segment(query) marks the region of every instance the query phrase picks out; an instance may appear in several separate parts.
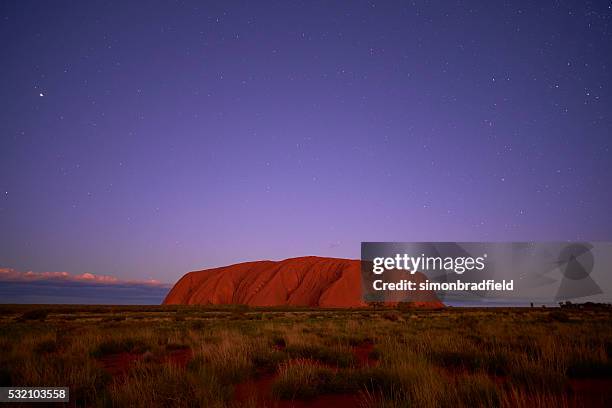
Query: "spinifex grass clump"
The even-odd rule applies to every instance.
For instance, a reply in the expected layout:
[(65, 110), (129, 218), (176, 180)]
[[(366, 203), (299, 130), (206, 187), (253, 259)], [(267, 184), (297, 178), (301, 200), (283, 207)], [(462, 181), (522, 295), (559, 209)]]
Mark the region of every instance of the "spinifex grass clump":
[(101, 357), (114, 354), (123, 353), (142, 353), (148, 350), (148, 346), (143, 340), (128, 338), (122, 339), (109, 339), (104, 341), (97, 345), (92, 352), (92, 356), (97, 357)]
[(311, 399), (316, 396), (330, 392), (339, 391), (339, 379), (336, 373), (330, 368), (315, 364), (311, 361), (307, 360), (294, 360), (290, 364), (286, 363), (282, 364), (279, 369), (278, 377), (273, 386), (272, 391), (273, 395), (281, 399)]
[(48, 339), (42, 341), (36, 345), (33, 349), (35, 353), (41, 354), (48, 353), (52, 353), (58, 351), (60, 347), (60, 344), (54, 339)]
[(265, 349), (255, 353), (252, 357), (252, 362), (256, 370), (259, 370), (263, 372), (271, 372), (275, 371), (278, 366), (289, 357), (285, 352), (273, 349)]
[(302, 358), (315, 360), (324, 364), (342, 367), (348, 367), (356, 363), (356, 359), (354, 354), (349, 349), (338, 346), (310, 345), (288, 345), (286, 351), (292, 358)]
[(106, 399), (108, 404), (117, 407), (141, 407), (145, 408), (158, 407), (221, 407), (225, 406), (224, 402), (228, 397), (227, 392), (212, 373), (200, 369), (194, 372), (186, 370), (171, 364), (153, 364), (145, 362), (139, 362), (121, 379), (116, 379), (109, 385)]

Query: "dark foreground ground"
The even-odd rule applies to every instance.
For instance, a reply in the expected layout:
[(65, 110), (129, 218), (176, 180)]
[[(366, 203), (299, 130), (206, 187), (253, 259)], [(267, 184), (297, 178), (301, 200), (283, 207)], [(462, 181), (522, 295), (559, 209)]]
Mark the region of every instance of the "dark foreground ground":
[(71, 406), (148, 407), (303, 407), (350, 406), (373, 407), (517, 407), (612, 406), (612, 314), (608, 311), (533, 309), (360, 310), (269, 309), (182, 307), (20, 306), (0, 305), (0, 386), (70, 386)]

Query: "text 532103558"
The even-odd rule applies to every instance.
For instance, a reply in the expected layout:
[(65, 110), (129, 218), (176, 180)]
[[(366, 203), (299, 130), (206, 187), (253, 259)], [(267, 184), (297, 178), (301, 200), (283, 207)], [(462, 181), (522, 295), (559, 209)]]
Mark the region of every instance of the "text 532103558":
[(69, 391), (68, 387), (0, 387), (0, 402), (69, 402)]

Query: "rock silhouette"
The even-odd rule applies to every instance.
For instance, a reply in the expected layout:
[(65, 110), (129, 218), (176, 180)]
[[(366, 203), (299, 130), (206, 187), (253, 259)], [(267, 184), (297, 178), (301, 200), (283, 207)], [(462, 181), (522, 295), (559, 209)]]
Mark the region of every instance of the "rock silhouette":
[[(213, 305), (238, 304), (253, 306), (295, 306), (348, 308), (367, 306), (362, 299), (360, 261), (356, 260), (316, 257), (290, 258), (282, 261), (263, 261), (249, 262), (188, 273), (177, 282), (165, 298), (163, 304)], [(416, 307), (440, 308), (445, 306), (430, 292), (425, 301), (411, 303)], [(417, 279), (423, 279), (423, 275), (417, 274)]]

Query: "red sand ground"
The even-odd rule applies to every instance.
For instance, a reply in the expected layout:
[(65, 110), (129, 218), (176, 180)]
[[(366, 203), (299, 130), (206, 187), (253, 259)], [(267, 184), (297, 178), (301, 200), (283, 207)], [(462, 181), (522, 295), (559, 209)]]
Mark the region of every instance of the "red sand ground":
[(112, 376), (120, 376), (125, 374), (130, 368), (134, 362), (142, 358), (142, 354), (135, 353), (123, 352), (124, 353), (113, 354), (102, 357), (98, 359), (103, 368)]
[[(348, 308), (366, 306), (362, 299), (360, 260), (313, 257), (301, 257), (276, 262), (272, 261), (262, 261), (250, 262), (223, 267), (188, 273), (177, 282), (164, 300), (163, 304), (241, 304), (253, 306), (288, 306), (327, 307), (341, 307)], [(422, 293), (422, 301), (414, 303), (416, 307), (439, 308), (445, 307), (433, 293)], [(414, 275), (416, 281), (424, 279), (424, 275), (418, 273)]]
[[(144, 358), (146, 353), (138, 353), (122, 352), (122, 353), (107, 355), (98, 359), (99, 362), (108, 373), (113, 376), (120, 376), (125, 375), (135, 362)], [(160, 358), (152, 357), (156, 362), (161, 363), (166, 362), (180, 367), (185, 368), (194, 355), (188, 347), (184, 349), (174, 350), (169, 352)]]
[(570, 380), (570, 387), (575, 399), (580, 404), (575, 404), (587, 407), (612, 407), (612, 378), (604, 378), (602, 379), (574, 379)]
[(188, 348), (183, 349), (175, 350), (170, 352), (163, 358), (165, 362), (166, 361), (182, 368), (185, 368), (189, 362), (193, 357), (192, 351)]
[(374, 349), (374, 344), (369, 342), (358, 346), (354, 347), (353, 351), (355, 355), (359, 362), (360, 366), (373, 366), (377, 364), (379, 360), (372, 359), (371, 354)]

